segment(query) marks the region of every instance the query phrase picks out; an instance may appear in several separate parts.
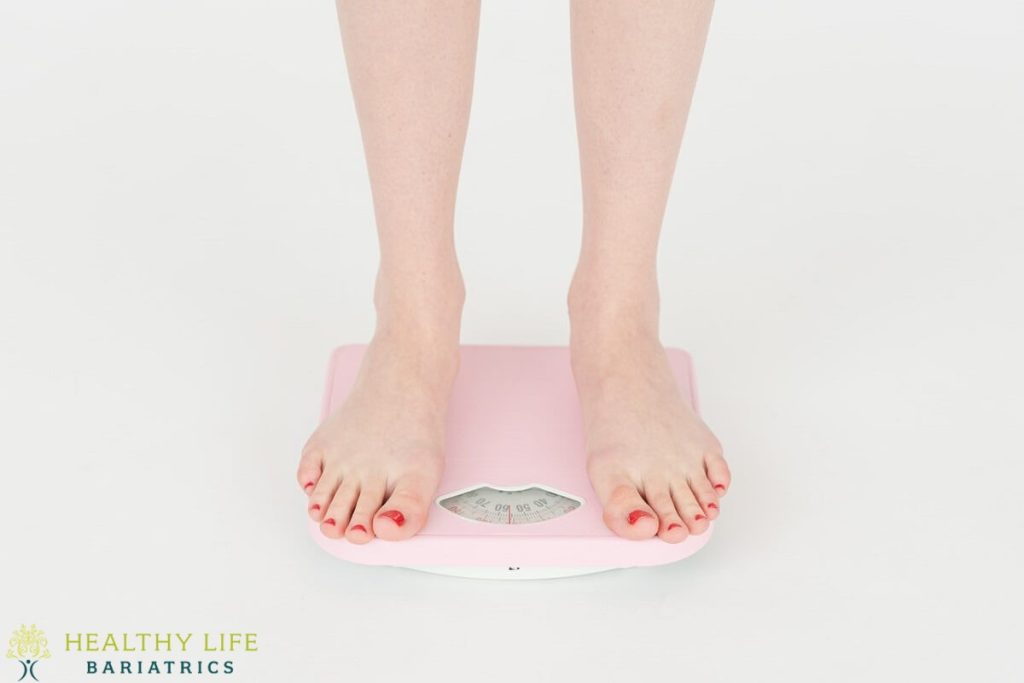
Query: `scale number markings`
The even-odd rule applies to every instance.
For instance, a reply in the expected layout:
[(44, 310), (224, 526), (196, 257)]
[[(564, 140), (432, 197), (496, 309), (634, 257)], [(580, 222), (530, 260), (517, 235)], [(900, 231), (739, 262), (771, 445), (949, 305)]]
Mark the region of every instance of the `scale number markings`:
[(551, 520), (566, 514), (580, 507), (581, 501), (559, 493), (537, 486), (515, 489), (501, 489), (485, 485), (438, 499), (439, 504), (446, 509), (462, 517), (476, 521), (495, 524), (527, 524)]

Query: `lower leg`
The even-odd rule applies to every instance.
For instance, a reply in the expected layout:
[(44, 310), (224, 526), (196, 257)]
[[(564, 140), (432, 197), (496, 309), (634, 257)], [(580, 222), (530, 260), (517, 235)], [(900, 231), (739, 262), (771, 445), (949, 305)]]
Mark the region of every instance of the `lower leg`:
[(398, 541), (420, 530), (441, 474), (444, 415), (457, 368), (459, 328), (464, 290), (454, 248), (453, 219), (457, 186), (471, 100), (479, 10), (479, 0), (337, 0), (343, 42), (370, 177), (380, 248), (380, 262), (374, 297), (378, 323), (351, 394), (339, 410), (324, 421), (305, 445), (297, 478), (309, 496), (309, 511), (326, 535), (363, 543), (376, 536)]
[(584, 227), (580, 258), (569, 294), (573, 367), (581, 399), (588, 449), (588, 471), (604, 506), (606, 524), (618, 534), (636, 539), (656, 535), (675, 543), (690, 533), (701, 533), (718, 513), (718, 499), (729, 484), (729, 473), (717, 442), (677, 389), (658, 335), (657, 247), (662, 220), (701, 58), (712, 7), (712, 0), (655, 0), (638, 4), (624, 0), (574, 0), (571, 5), (574, 80), (583, 189)]

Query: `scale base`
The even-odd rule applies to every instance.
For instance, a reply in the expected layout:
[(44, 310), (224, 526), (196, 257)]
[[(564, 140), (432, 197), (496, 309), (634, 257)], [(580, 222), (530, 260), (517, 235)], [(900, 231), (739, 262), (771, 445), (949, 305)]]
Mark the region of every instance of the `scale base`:
[(470, 566), (419, 566), (407, 568), (428, 573), (462, 578), (496, 580), (532, 580), (565, 578), (585, 575), (626, 568), (602, 566), (590, 567), (566, 567), (544, 566), (512, 567)]
[[(503, 579), (541, 579), (583, 575), (612, 569), (668, 564), (682, 559), (701, 549), (711, 536), (712, 529), (671, 545), (659, 539), (629, 540), (617, 536), (604, 525), (601, 506), (587, 476), (582, 420), (567, 347), (462, 346), (460, 370), (453, 389), (447, 417), (444, 473), (423, 530), (407, 540), (391, 542), (379, 538), (362, 545), (324, 536), (316, 522), (308, 521), (310, 534), (326, 552), (358, 564), (394, 566), (459, 577)], [(321, 416), (325, 419), (345, 400), (357, 374), (365, 346), (340, 347), (331, 356)], [(686, 351), (668, 349), (668, 358), (681, 393), (698, 410), (691, 360)]]

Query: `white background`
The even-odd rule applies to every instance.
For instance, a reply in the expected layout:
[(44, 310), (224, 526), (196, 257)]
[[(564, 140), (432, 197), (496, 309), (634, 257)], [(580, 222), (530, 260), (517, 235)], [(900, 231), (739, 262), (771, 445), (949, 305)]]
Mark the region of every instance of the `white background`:
[[(236, 681), (433, 680), (446, 674), (481, 680), (1021, 680), (1022, 622), (1021, 390), (1024, 67), (1020, 2), (724, 2), (717, 8), (662, 242), (664, 341), (691, 349), (699, 367), (706, 418), (724, 441), (736, 478), (713, 541), (703, 552), (675, 566), (533, 583), (480, 582), (348, 565), (321, 552), (306, 535), (304, 500), (292, 477), (299, 449), (316, 421), (324, 363), (333, 345), (366, 339), (372, 330), (371, 289), (376, 257), (368, 186), (332, 6), (328, 1), (56, 0), (0, 4), (0, 506), (3, 541), (0, 635), (32, 622), (48, 632), (55, 657), (39, 666), (42, 682), (83, 680), (81, 657), (61, 653), (64, 631), (257, 631), (261, 652), (237, 659)], [(567, 333), (563, 298), (578, 244), (580, 216), (565, 3), (494, 1), (484, 6), (476, 91), (458, 212), (458, 241), (469, 291), (463, 340), (476, 343), (564, 343)], [(18, 664), (0, 659), (0, 680), (16, 680)]]

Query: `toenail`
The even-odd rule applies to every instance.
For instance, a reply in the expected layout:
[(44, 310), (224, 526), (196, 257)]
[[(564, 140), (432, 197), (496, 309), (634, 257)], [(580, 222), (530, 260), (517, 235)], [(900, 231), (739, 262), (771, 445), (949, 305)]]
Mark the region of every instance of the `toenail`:
[(720, 484), (716, 485), (713, 487), (717, 490), (723, 491), (725, 490), (725, 486)]
[(716, 510), (718, 509), (718, 505), (715, 503), (710, 503), (706, 506), (710, 509), (714, 509)]
[(324, 519), (324, 524), (334, 526), (336, 523), (334, 519), (333, 518), (329, 518), (325, 520)]
[(671, 524), (670, 524), (667, 530), (672, 531), (673, 529), (681, 527), (681, 524), (675, 523)]
[(699, 521), (705, 519), (705, 515), (702, 514), (698, 514), (694, 517), (695, 521)]
[(630, 525), (636, 524), (638, 520), (644, 517), (651, 517), (652, 515), (646, 511), (640, 510), (634, 510), (628, 515), (627, 520)]
[(365, 533), (366, 533), (366, 529), (363, 525), (359, 524), (355, 525), (353, 525), (350, 529), (353, 531), (359, 531)]
[(400, 511), (396, 510), (388, 510), (390, 511), (383, 512), (378, 515), (381, 517), (386, 517), (391, 519), (398, 526), (402, 526), (405, 521), (404, 515)]
[(320, 509), (320, 505), (318, 504), (313, 504), (310, 509), (314, 511), (316, 511)]
[(308, 482), (304, 487), (305, 490), (308, 490), (314, 486), (314, 483), (312, 482)]

